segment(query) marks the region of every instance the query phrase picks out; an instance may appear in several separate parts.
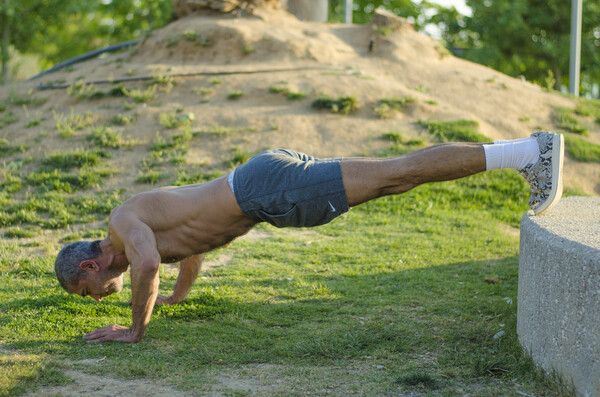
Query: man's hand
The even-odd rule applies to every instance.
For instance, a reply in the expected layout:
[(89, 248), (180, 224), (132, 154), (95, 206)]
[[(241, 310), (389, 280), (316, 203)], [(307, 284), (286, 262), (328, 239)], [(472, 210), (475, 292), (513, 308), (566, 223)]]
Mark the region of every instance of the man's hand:
[(134, 343), (140, 340), (135, 336), (130, 328), (113, 324), (106, 327), (100, 328), (93, 331), (85, 335), (84, 336), (88, 343), (101, 343), (107, 341), (114, 341), (123, 342)]
[(175, 299), (173, 295), (168, 297), (158, 294), (156, 300), (155, 305), (171, 305), (176, 304), (182, 302)]

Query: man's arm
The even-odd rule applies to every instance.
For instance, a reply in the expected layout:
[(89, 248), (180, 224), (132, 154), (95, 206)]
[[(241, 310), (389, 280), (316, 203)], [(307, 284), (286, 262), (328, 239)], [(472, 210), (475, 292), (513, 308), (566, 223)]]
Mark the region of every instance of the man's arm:
[(198, 254), (185, 259), (186, 260), (181, 261), (179, 273), (173, 293), (169, 298), (161, 295), (157, 295), (156, 304), (161, 304), (170, 305), (179, 303), (183, 301), (189, 292), (202, 267), (204, 256), (204, 254)]
[(125, 327), (114, 324), (91, 332), (84, 336), (90, 342), (118, 341), (127, 342), (137, 342), (142, 339), (148, 326), (157, 295), (159, 283), (159, 267), (161, 258), (157, 250), (154, 233), (147, 225), (137, 219), (123, 222), (123, 226), (120, 230), (121, 238), (124, 244), (125, 253), (130, 263), (132, 291), (132, 314), (133, 322), (130, 328)]

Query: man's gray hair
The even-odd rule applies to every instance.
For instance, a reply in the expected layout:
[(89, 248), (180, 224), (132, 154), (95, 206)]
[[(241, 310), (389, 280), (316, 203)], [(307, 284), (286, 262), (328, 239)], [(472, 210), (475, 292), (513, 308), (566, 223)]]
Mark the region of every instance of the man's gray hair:
[(79, 267), (80, 263), (86, 260), (94, 259), (101, 255), (100, 240), (94, 241), (80, 241), (68, 244), (58, 254), (55, 261), (55, 272), (59, 282), (63, 288), (69, 292), (68, 286), (78, 285), (81, 278), (85, 275), (85, 271)]

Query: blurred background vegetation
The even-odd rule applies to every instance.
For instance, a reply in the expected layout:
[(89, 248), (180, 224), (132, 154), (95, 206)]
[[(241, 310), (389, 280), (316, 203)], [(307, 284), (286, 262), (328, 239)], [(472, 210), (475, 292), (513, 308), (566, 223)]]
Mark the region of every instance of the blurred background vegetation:
[[(493, 68), (514, 77), (521, 76), (546, 88), (566, 91), (568, 83), (571, 2), (563, 0), (465, 0), (472, 11), (471, 15), (460, 14), (454, 7), (445, 7), (430, 1), (392, 0), (354, 0), (353, 23), (369, 23), (376, 8), (383, 7), (413, 22), (416, 29), (437, 36), (455, 55)], [(171, 0), (0, 0), (1, 49), (4, 81), (15, 81), (29, 77), (38, 71), (92, 50), (140, 37), (146, 32), (167, 25), (174, 17)], [(599, 97), (600, 71), (600, 1), (584, 0), (581, 65), (581, 94), (590, 97)], [(329, 0), (329, 21), (339, 24), (343, 19), (343, 0)]]

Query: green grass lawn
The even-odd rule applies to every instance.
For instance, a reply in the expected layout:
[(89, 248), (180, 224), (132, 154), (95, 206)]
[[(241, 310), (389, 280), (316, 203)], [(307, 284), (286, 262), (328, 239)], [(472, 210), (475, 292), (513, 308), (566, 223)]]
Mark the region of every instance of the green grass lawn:
[[(407, 394), (439, 396), (465, 395), (504, 396), (526, 393), (538, 396), (570, 395), (559, 383), (542, 375), (520, 348), (516, 334), (518, 255), (518, 222), (527, 207), (528, 190), (525, 181), (511, 171), (495, 171), (454, 182), (422, 186), (402, 196), (386, 197), (356, 208), (325, 227), (297, 230), (258, 225), (260, 238), (244, 238), (208, 255), (208, 261), (223, 255), (231, 257), (229, 265), (211, 268), (198, 279), (184, 304), (155, 308), (149, 329), (142, 343), (87, 345), (81, 335), (112, 323), (131, 325), (129, 282), (122, 293), (106, 298), (99, 304), (91, 299), (67, 295), (53, 277), (53, 257), (37, 256), (31, 251), (29, 233), (12, 233), (0, 242), (0, 395), (19, 395), (47, 385), (69, 384), (65, 369), (79, 360), (95, 359), (98, 364), (87, 364), (79, 370), (124, 379), (146, 378), (198, 395), (216, 388), (217, 376), (228, 373), (258, 380), (262, 395), (390, 395)], [(177, 272), (161, 268), (161, 294), (171, 294)], [(245, 395), (253, 392), (233, 389), (221, 391), (226, 395)], [(494, 338), (502, 330), (505, 335)]]

